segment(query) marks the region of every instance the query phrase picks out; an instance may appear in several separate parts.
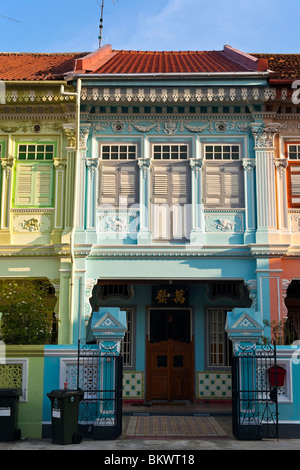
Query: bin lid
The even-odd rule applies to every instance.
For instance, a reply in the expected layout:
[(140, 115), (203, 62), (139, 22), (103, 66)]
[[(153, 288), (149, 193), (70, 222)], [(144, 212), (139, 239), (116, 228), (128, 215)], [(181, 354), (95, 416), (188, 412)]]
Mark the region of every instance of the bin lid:
[(0, 389), (0, 396), (20, 396), (21, 394), (21, 389)]
[(79, 395), (81, 398), (84, 394), (84, 391), (80, 389), (78, 390), (68, 390), (60, 389), (58, 390), (53, 390), (49, 393), (47, 393), (47, 396), (50, 398), (66, 398), (72, 396)]

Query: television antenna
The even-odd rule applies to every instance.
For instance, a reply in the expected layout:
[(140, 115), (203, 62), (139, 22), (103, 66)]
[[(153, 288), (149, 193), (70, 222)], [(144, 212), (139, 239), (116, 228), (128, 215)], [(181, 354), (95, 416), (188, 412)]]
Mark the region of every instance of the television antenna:
[[(100, 4), (99, 0), (96, 1), (101, 9), (101, 13), (99, 29), (99, 31), (100, 29), (98, 38), (99, 40), (99, 49), (100, 49), (102, 44), (102, 40), (103, 36), (102, 37), (103, 24), (103, 20), (104, 4), (104, 0), (102, 0), (102, 3)], [(112, 1), (115, 6), (115, 1), (119, 2), (119, 0), (112, 0)]]

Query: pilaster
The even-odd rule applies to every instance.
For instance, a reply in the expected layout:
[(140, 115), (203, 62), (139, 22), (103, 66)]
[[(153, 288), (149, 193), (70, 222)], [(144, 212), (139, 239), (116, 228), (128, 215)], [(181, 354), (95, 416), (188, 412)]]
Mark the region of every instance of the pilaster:
[(269, 244), (278, 241), (272, 235), (277, 233), (276, 187), (274, 158), (275, 146), (274, 139), (278, 129), (278, 124), (272, 124), (266, 125), (260, 124), (252, 124), (252, 132), (255, 140), (256, 170), (256, 186), (257, 208), (257, 225), (256, 244)]
[(255, 186), (255, 168), (256, 164), (255, 160), (248, 159), (244, 159), (242, 163), (244, 171), (244, 184), (245, 206), (245, 223), (244, 244), (255, 243), (256, 217), (256, 209)]
[(3, 158), (1, 161), (2, 171), (2, 182), (1, 205), (1, 216), (0, 239), (0, 243), (9, 244), (11, 239), (10, 228), (10, 214), (11, 202), (12, 180), (13, 168), (15, 160), (11, 155), (7, 158)]
[(148, 141), (146, 137), (144, 137), (144, 145), (143, 158), (138, 159), (138, 164), (140, 171), (140, 192), (139, 215), (139, 219), (140, 225), (138, 235), (138, 244), (151, 244), (150, 221), (150, 161), (148, 149)]
[(191, 245), (198, 245), (202, 246), (204, 242), (205, 224), (204, 211), (203, 198), (202, 175), (202, 171), (204, 163), (199, 157), (194, 159), (190, 159), (191, 175), (192, 201), (192, 230), (190, 236), (190, 241)]

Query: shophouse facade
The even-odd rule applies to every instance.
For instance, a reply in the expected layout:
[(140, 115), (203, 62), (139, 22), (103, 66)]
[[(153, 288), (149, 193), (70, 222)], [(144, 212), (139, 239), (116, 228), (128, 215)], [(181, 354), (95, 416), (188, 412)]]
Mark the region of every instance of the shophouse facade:
[[(225, 45), (222, 51), (190, 52), (159, 52), (117, 51), (107, 45), (94, 53), (60, 56), (57, 76), (52, 70), (41, 77), (6, 77), (6, 102), (2, 106), (2, 137), (1, 278), (20, 277), (48, 278), (57, 298), (58, 344), (42, 346), (40, 354), (43, 379), (40, 396), (39, 432), (51, 422), (50, 402), (45, 393), (67, 384), (76, 388), (76, 360), (78, 340), (92, 341), (91, 326), (93, 314), (101, 308), (119, 308), (127, 314), (127, 332), (122, 343), (123, 367), (123, 399), (131, 402), (189, 400), (231, 400), (231, 380), (232, 332), (226, 322), (230, 311), (242, 311), (239, 324), (247, 335), (250, 323), (263, 330), (263, 320), (280, 321), (289, 314), (296, 318), (299, 312), (297, 287), (299, 276), (299, 189), (297, 161), (299, 157), (299, 105), (292, 103), (292, 81), (284, 82), (269, 56), (248, 55)], [(298, 380), (292, 366), (292, 352), (283, 350), (281, 360), (288, 372), (287, 386), (282, 391), (282, 398), (288, 404), (287, 421), (295, 420), (293, 392)], [(30, 179), (32, 160), (37, 168), (38, 180)], [(48, 69), (53, 56), (41, 55)], [(13, 351), (11, 363), (16, 364), (16, 356), (23, 352)], [(35, 192), (43, 186), (42, 194)]]

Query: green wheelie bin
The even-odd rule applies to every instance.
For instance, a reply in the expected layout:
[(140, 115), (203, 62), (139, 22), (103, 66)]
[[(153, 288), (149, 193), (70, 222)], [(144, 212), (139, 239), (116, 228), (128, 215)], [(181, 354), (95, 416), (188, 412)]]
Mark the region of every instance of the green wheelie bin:
[(21, 439), (21, 430), (17, 428), (18, 423), (18, 419), (19, 397), (21, 393), (21, 389), (0, 389), (0, 442), (12, 442)]
[(83, 397), (84, 393), (82, 390), (54, 390), (47, 394), (51, 402), (52, 432), (52, 443), (64, 445), (73, 444), (78, 444), (82, 442), (82, 435), (78, 431), (79, 404)]

